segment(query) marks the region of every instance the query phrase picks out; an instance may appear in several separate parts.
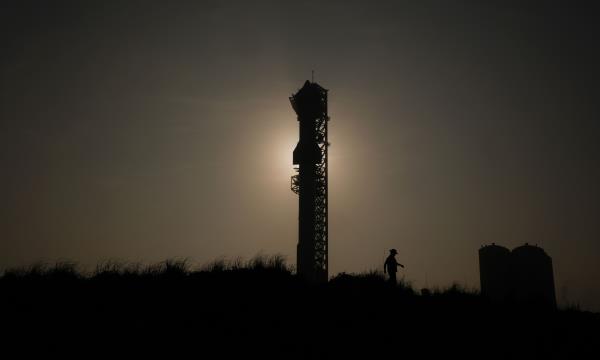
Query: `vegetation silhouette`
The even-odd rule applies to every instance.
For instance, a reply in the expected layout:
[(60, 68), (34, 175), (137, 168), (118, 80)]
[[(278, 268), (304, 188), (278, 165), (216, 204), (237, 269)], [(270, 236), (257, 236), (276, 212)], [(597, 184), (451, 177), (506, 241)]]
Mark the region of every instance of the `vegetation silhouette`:
[(402, 280), (395, 286), (390, 286), (383, 273), (374, 271), (357, 274), (341, 273), (322, 284), (309, 284), (298, 277), (281, 256), (257, 256), (249, 261), (220, 259), (196, 269), (187, 260), (170, 260), (152, 265), (105, 262), (90, 272), (79, 271), (75, 263), (65, 262), (51, 266), (37, 264), (27, 268), (6, 270), (0, 278), (0, 304), (4, 333), (0, 339), (3, 351), (16, 350), (23, 359), (31, 355), (88, 357), (95, 356), (166, 356), (170, 358), (193, 355), (201, 357), (213, 354), (223, 357), (300, 358), (401, 356), (413, 353), (422, 356), (451, 356), (493, 358), (533, 358), (574, 357), (595, 352), (600, 319), (599, 314), (570, 309), (547, 311), (529, 307), (499, 306), (489, 302), (475, 291), (469, 291), (457, 285), (444, 289), (416, 292), (410, 284)]

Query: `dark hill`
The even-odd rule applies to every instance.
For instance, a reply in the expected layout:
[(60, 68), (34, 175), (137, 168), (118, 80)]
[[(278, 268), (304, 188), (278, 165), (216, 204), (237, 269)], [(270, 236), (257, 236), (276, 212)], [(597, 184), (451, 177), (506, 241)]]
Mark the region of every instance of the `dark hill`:
[(80, 274), (72, 264), (60, 264), (55, 267), (34, 266), (28, 269), (6, 271), (0, 279), (0, 302), (2, 325), (1, 348), (3, 352), (18, 351), (20, 358), (37, 355), (86, 358), (128, 356), (135, 358), (146, 356), (213, 358), (251, 357), (268, 358), (356, 358), (375, 359), (381, 355), (387, 358), (420, 357), (475, 357), (485, 359), (528, 358), (578, 358), (597, 352), (600, 317), (596, 314), (575, 310), (540, 311), (534, 307), (494, 307), (477, 294), (454, 287), (424, 295), (418, 294), (407, 285), (389, 286), (379, 274), (340, 274), (325, 284), (312, 286), (302, 282), (287, 268), (280, 257), (254, 259), (247, 263), (216, 262), (200, 270), (190, 271), (184, 262), (169, 261), (150, 267), (104, 264), (90, 274)]

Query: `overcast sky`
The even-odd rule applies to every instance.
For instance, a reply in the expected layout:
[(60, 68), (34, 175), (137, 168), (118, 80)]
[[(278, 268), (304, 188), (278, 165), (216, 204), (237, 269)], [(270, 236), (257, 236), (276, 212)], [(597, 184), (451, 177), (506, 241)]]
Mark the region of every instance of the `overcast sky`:
[(403, 275), (416, 286), (479, 285), (477, 250), (492, 241), (511, 248), (526, 242), (542, 246), (553, 259), (558, 299), (600, 311), (600, 160), (598, 20), (600, 13), (589, 6), (528, 5), (525, 1), (505, 2), (413, 1), (9, 1), (0, 2), (0, 268), (68, 258), (88, 266), (107, 259), (152, 262), (180, 256), (202, 264), (216, 258), (281, 253), (293, 264), (297, 239), (297, 196), (290, 191), (292, 152), (298, 137), (298, 124), (288, 99), (315, 70), (315, 80), (330, 91), (330, 273), (358, 272), (381, 267), (386, 251), (394, 246), (406, 268)]

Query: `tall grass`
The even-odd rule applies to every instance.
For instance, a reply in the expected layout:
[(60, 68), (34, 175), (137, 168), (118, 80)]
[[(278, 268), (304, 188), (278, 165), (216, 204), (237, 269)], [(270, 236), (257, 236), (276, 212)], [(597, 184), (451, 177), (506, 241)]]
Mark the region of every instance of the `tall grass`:
[(259, 254), (248, 260), (239, 257), (229, 260), (225, 258), (220, 258), (201, 266), (198, 271), (203, 272), (213, 272), (240, 271), (272, 271), (292, 274), (293, 270), (292, 267), (287, 265), (285, 256), (279, 254), (269, 255)]
[(51, 265), (46, 263), (38, 262), (26, 267), (16, 268), (10, 268), (4, 271), (1, 278), (8, 279), (31, 279), (29, 280), (38, 279), (78, 279), (84, 277), (83, 273), (79, 270), (77, 265), (75, 262), (65, 261), (60, 261)]
[(279, 254), (271, 255), (260, 254), (246, 260), (240, 257), (232, 259), (220, 258), (195, 268), (189, 259), (170, 259), (154, 264), (128, 263), (111, 260), (98, 263), (93, 270), (88, 272), (81, 270), (77, 263), (68, 261), (62, 261), (52, 264), (39, 262), (26, 267), (8, 268), (0, 275), (0, 279), (99, 279), (145, 277), (184, 277), (195, 274), (204, 273), (216, 273), (246, 271), (261, 272), (272, 272), (292, 274), (293, 268), (287, 265), (285, 257)]

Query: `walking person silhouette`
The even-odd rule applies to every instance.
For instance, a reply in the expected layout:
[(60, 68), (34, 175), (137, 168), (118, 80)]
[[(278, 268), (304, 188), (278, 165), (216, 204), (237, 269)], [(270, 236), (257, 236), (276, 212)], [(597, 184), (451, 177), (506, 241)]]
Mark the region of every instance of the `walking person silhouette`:
[(390, 254), (386, 259), (384, 265), (384, 275), (386, 272), (389, 276), (389, 283), (396, 286), (397, 282), (396, 275), (398, 266), (404, 268), (404, 265), (398, 263), (395, 257), (397, 253), (397, 249), (391, 249), (390, 252), (389, 250)]

